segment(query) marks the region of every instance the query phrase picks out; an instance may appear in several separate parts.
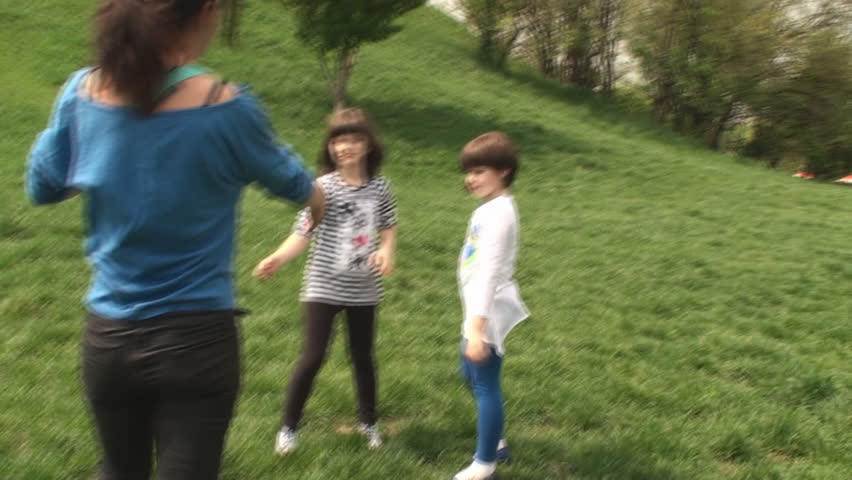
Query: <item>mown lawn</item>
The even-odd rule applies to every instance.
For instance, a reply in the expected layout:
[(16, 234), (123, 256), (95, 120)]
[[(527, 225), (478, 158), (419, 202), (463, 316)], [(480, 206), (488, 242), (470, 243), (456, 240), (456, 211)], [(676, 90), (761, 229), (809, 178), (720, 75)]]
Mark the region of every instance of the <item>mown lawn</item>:
[[(455, 284), (455, 260), (474, 201), (464, 197), (457, 165), (458, 151), (467, 140), (489, 129), (506, 130), (518, 143), (524, 162), (515, 191), (521, 212), (523, 236), (517, 277), (533, 317), (510, 336), (504, 372), (508, 436), (516, 461), (499, 471), (503, 480), (695, 480), (740, 479), (842, 480), (852, 478), (852, 297), (852, 206), (849, 188), (798, 181), (742, 160), (709, 152), (600, 101), (540, 79), (518, 66), (505, 74), (485, 69), (474, 60), (475, 43), (462, 27), (426, 7), (404, 18), (404, 31), (386, 43), (364, 49), (351, 86), (352, 102), (372, 112), (381, 128), (390, 154), (385, 172), (395, 186), (401, 218), (397, 273), (388, 281), (377, 346), (384, 448), (372, 453), (351, 429), (355, 422), (351, 372), (339, 337), (310, 400), (300, 451), (284, 459), (271, 455), (284, 389), (300, 345), (301, 323), (297, 294), (301, 264), (288, 267), (271, 283), (259, 284), (249, 277), (252, 267), (290, 231), (294, 210), (251, 189), (243, 201), (237, 272), (241, 304), (254, 312), (243, 321), (245, 383), (225, 456), (222, 479), (443, 479), (467, 463), (475, 445), (475, 410), (456, 373), (460, 313)], [(88, 271), (81, 253), (80, 199), (52, 208), (30, 207), (23, 194), (24, 157), (33, 139), (45, 123), (55, 93), (68, 74), (86, 62), (90, 2), (41, 0), (0, 5), (0, 202), (0, 311), (5, 333), (0, 344), (0, 474), (3, 479), (89, 479), (97, 473), (97, 444), (79, 385), (78, 349)], [(250, 82), (266, 102), (280, 134), (313, 164), (329, 107), (314, 58), (291, 38), (293, 25), (274, 2), (253, 2), (247, 12), (239, 49), (216, 46), (205, 61), (233, 80)]]

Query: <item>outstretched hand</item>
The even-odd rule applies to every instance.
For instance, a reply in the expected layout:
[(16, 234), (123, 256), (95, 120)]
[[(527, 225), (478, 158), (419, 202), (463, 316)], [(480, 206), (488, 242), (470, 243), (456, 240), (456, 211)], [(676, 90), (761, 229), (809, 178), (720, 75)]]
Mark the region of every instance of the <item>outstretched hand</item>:
[(252, 275), (259, 280), (264, 281), (268, 280), (273, 277), (276, 271), (285, 263), (283, 259), (275, 255), (270, 255), (262, 260), (255, 268)]

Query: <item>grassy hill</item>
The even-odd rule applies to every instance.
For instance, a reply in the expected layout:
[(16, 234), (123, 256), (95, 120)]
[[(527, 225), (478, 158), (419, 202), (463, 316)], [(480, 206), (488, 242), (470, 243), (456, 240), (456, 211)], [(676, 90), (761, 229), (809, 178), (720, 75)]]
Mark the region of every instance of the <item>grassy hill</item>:
[[(508, 436), (516, 461), (500, 470), (502, 479), (676, 480), (755, 479), (819, 480), (852, 478), (852, 296), (852, 189), (798, 181), (729, 156), (715, 154), (593, 98), (541, 79), (519, 66), (508, 73), (492, 72), (473, 61), (475, 43), (462, 27), (426, 7), (405, 17), (403, 32), (386, 43), (364, 49), (351, 84), (352, 101), (376, 116), (389, 150), (386, 173), (393, 182), (400, 205), (399, 271), (388, 282), (379, 328), (380, 406), (388, 442), (380, 452), (369, 452), (351, 429), (355, 421), (351, 374), (339, 335), (309, 403), (299, 452), (284, 459), (271, 455), (286, 383), (300, 346), (301, 322), (297, 296), (301, 264), (286, 267), (271, 284), (257, 284), (248, 273), (290, 230), (294, 210), (251, 189), (243, 201), (237, 270), (241, 304), (255, 312), (243, 321), (245, 383), (224, 460), (223, 479), (446, 479), (469, 460), (475, 444), (474, 408), (456, 373), (460, 313), (455, 284), (455, 260), (474, 201), (463, 196), (457, 153), (467, 140), (489, 129), (503, 129), (516, 140), (524, 158), (516, 190), (524, 230), (517, 276), (533, 317), (510, 336), (504, 372)], [(0, 479), (89, 479), (96, 473), (97, 450), (78, 379), (78, 346), (84, 312), (80, 302), (90, 275), (81, 254), (80, 199), (52, 208), (31, 208), (23, 195), (24, 158), (35, 135), (44, 126), (55, 92), (71, 71), (86, 63), (90, 1), (5, 2), (0, 8), (0, 166), (0, 300)], [(231, 79), (249, 82), (265, 100), (282, 138), (295, 145), (313, 165), (329, 107), (316, 63), (292, 38), (293, 25), (273, 2), (251, 2), (238, 50), (216, 46), (205, 61)]]

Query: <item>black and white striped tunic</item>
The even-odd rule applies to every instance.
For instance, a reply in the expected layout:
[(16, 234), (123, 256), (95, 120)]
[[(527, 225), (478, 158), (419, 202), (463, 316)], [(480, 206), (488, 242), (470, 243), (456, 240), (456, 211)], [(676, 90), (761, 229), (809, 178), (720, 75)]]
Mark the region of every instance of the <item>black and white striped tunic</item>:
[(318, 302), (348, 306), (378, 305), (383, 295), (381, 278), (376, 269), (369, 264), (369, 258), (379, 248), (380, 232), (396, 225), (396, 204), (388, 180), (381, 176), (374, 177), (364, 186), (352, 186), (345, 183), (338, 172), (333, 172), (317, 179), (324, 192), (327, 208), (325, 218), (313, 232), (307, 233), (310, 217), (307, 209), (300, 212), (294, 227), (296, 233), (313, 239), (304, 273), (300, 299), (304, 301)]

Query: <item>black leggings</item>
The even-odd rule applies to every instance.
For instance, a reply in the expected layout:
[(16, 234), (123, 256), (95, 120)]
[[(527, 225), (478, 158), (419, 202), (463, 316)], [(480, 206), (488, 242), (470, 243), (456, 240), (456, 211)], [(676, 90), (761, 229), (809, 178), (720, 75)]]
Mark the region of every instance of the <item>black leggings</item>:
[(304, 302), (305, 338), (301, 355), (293, 373), (288, 390), (282, 424), (294, 430), (298, 428), (307, 399), (310, 394), (314, 380), (323, 363), (332, 332), (334, 316), (345, 309), (349, 341), (349, 352), (353, 363), (359, 406), (359, 417), (361, 422), (371, 425), (376, 423), (376, 374), (373, 357), (373, 348), (375, 333), (376, 306), (343, 306), (312, 302)]
[(101, 480), (147, 480), (151, 475), (152, 451), (155, 445), (159, 480), (215, 480), (218, 476), (224, 443), (239, 388), (240, 374), (239, 336), (233, 311), (191, 313), (139, 321), (116, 321), (89, 315), (83, 341), (82, 366), (86, 392), (94, 417), (103, 451)]

